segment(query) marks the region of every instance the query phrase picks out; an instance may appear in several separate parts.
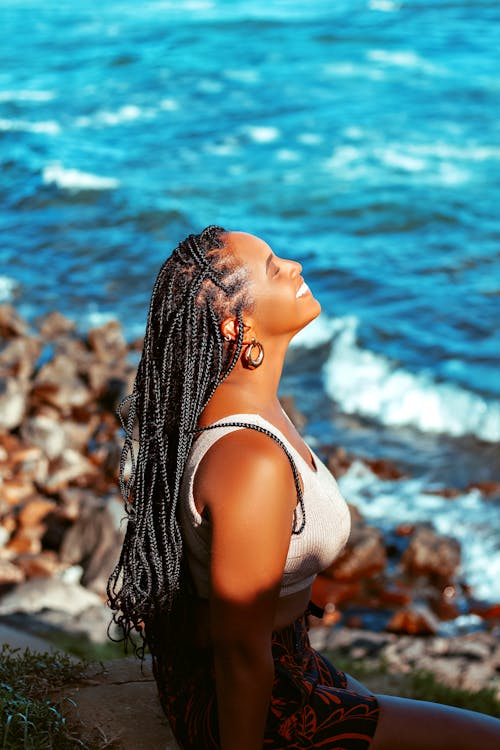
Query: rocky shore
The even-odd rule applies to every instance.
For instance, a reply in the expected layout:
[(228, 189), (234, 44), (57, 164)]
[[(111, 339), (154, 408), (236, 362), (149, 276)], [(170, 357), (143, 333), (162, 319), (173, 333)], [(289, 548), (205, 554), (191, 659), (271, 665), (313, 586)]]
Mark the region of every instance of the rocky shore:
[[(126, 343), (118, 322), (110, 322), (79, 336), (74, 323), (56, 312), (38, 320), (35, 330), (8, 305), (0, 306), (0, 621), (31, 630), (69, 632), (99, 644), (105, 642), (109, 616), (105, 601), (105, 584), (122, 542), (124, 512), (116, 483), (121, 436), (114, 408), (131, 389), (142, 341)], [(488, 685), (498, 689), (500, 604), (476, 601), (464, 580), (459, 579), (460, 547), (454, 539), (438, 535), (430, 524), (400, 524), (385, 535), (367, 523), (352, 505), (353, 533), (344, 554), (315, 582), (314, 599), (326, 609), (324, 621), (314, 634), (320, 647), (347, 646), (368, 660), (372, 653), (382, 654), (391, 669), (411, 670), (422, 666), (439, 677), (475, 690)], [(381, 478), (391, 482), (401, 477), (401, 470), (391, 463), (350, 456), (339, 446), (321, 446), (320, 453), (337, 477), (359, 460)], [(477, 632), (445, 638), (446, 625), (466, 615)], [(304, 425), (290, 398), (283, 405), (299, 427)], [(486, 495), (497, 496), (500, 486), (493, 482), (479, 488)], [(454, 487), (444, 491), (453, 503)]]

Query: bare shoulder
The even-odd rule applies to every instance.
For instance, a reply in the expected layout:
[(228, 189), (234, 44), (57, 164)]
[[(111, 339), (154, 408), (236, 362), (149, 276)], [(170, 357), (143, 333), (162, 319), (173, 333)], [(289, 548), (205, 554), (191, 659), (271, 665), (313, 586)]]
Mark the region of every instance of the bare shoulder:
[(197, 502), (203, 506), (223, 503), (225, 497), (233, 497), (235, 493), (240, 497), (251, 496), (256, 492), (265, 493), (273, 492), (277, 496), (281, 496), (295, 498), (295, 486), (290, 463), (282, 447), (270, 436), (250, 428), (234, 430), (216, 441), (205, 454), (198, 468), (195, 480), (194, 491)]

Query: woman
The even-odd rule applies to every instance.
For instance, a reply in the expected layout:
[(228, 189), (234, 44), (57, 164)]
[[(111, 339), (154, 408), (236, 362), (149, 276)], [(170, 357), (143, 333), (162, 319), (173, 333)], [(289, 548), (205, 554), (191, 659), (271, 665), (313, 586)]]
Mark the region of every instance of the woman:
[[(349, 512), (332, 476), (305, 443), (281, 409), (277, 393), (286, 350), (293, 336), (320, 314), (320, 306), (301, 277), (301, 264), (278, 257), (263, 240), (248, 234), (209, 227), (199, 235), (190, 235), (162, 266), (153, 291), (143, 351), (127, 417), (125, 445), (121, 465), (121, 484), (129, 516), (121, 558), (110, 580), (109, 600), (127, 637), (135, 628), (151, 649), (160, 698), (179, 744), (184, 748), (243, 750), (316, 747), (349, 750), (494, 749), (500, 739), (500, 723), (490, 717), (429, 703), (373, 695), (357, 681), (333, 667), (309, 646), (307, 624), (312, 580), (341, 552), (349, 533)], [(133, 432), (136, 418), (139, 424), (137, 457)]]

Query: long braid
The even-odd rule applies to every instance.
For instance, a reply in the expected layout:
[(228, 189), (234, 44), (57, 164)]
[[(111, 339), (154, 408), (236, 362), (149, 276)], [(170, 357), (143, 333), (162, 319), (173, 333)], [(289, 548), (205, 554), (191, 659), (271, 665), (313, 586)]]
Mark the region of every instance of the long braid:
[[(120, 486), (128, 518), (126, 534), (119, 561), (108, 581), (108, 596), (114, 619), (122, 628), (126, 640), (134, 629), (143, 635), (143, 622), (158, 611), (169, 611), (181, 584), (182, 542), (176, 511), (182, 476), (200, 414), (217, 386), (235, 366), (241, 352), (243, 334), (242, 311), (250, 309), (246, 272), (223, 247), (223, 228), (211, 226), (198, 235), (191, 235), (179, 245), (161, 267), (154, 285), (149, 309), (143, 350), (132, 393), (121, 402), (119, 414), (125, 437), (120, 463)], [(234, 348), (225, 342), (220, 331), (220, 322), (228, 315), (235, 315), (240, 322), (240, 334)]]

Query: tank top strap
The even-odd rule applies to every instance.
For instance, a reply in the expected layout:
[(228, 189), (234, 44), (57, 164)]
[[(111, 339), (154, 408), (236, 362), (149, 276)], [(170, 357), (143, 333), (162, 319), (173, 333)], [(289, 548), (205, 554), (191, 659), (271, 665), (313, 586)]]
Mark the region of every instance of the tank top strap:
[[(289, 448), (285, 443), (284, 437), (277, 428), (258, 414), (235, 414), (221, 419), (217, 422), (202, 428), (196, 428), (195, 433), (200, 436), (214, 430), (218, 430), (222, 428), (227, 427), (234, 429), (252, 429), (273, 439), (281, 448), (284, 452), (291, 466), (301, 518), (299, 523), (297, 520), (297, 511), (294, 512), (294, 520), (292, 534), (299, 534), (303, 531), (305, 524), (305, 512), (303, 492), (300, 480), (300, 476), (296, 464), (289, 447), (292, 448), (288, 441)], [(201, 454), (198, 459), (199, 461), (215, 441), (220, 438), (216, 437), (215, 440), (204, 441)]]

